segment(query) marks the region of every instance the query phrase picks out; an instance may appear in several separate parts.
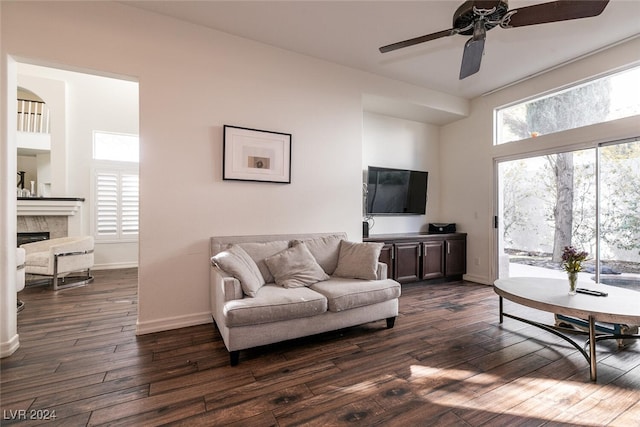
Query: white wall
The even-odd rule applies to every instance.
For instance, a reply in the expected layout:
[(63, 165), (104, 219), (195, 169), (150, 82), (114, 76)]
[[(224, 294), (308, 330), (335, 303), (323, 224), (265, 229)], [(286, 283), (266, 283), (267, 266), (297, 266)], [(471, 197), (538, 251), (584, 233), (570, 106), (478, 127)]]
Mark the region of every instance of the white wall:
[(468, 232), (467, 265), (467, 279), (482, 283), (491, 284), (496, 277), (496, 238), (492, 225), (496, 203), (494, 199), (494, 159), (513, 158), (560, 147), (587, 147), (602, 142), (640, 135), (640, 119), (636, 117), (587, 127), (493, 147), (493, 110), (497, 107), (571, 84), (614, 69), (640, 61), (640, 38), (628, 42), (493, 94), (473, 100), (470, 117), (442, 127), (440, 137), (441, 163), (441, 211), (443, 218), (459, 224), (459, 231)]
[(439, 222), (440, 196), (440, 168), (439, 127), (433, 125), (371, 113), (365, 113), (363, 124), (363, 172), (366, 172), (368, 166), (375, 166), (428, 171), (427, 208), (426, 215), (381, 216), (374, 216), (374, 224), (370, 231), (370, 235), (424, 231), (427, 231), (429, 222)]
[[(465, 100), (354, 70), (110, 2), (48, 3), (1, 2), (3, 55), (18, 55), (38, 63), (135, 77), (140, 83), (140, 129), (141, 143), (140, 184), (139, 333), (181, 327), (210, 321), (208, 298), (208, 237), (213, 235), (345, 231), (353, 241), (361, 238), (361, 218), (363, 93), (411, 99), (414, 103), (464, 115), (469, 105)], [(222, 126), (226, 124), (291, 133), (293, 137), (292, 156), (292, 185), (222, 181)], [(20, 31), (20, 22), (30, 22), (45, 38)]]

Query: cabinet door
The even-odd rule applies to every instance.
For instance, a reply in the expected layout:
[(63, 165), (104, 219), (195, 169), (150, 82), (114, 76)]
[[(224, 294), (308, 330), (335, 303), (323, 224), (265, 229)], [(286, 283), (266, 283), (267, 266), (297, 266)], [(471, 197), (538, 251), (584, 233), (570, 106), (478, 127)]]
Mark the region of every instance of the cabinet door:
[(387, 278), (394, 278), (394, 263), (393, 244), (384, 244), (379, 257), (379, 262), (383, 263), (387, 265)]
[(422, 271), (422, 279), (425, 280), (443, 277), (445, 274), (445, 267), (444, 240), (437, 240), (435, 241), (425, 241), (423, 244)]
[(463, 239), (449, 239), (445, 241), (445, 264), (446, 268), (445, 272), (446, 276), (452, 276), (466, 274), (466, 241)]
[(395, 258), (394, 279), (401, 283), (405, 283), (414, 282), (420, 280), (420, 254), (421, 242), (411, 242), (407, 243), (395, 243)]

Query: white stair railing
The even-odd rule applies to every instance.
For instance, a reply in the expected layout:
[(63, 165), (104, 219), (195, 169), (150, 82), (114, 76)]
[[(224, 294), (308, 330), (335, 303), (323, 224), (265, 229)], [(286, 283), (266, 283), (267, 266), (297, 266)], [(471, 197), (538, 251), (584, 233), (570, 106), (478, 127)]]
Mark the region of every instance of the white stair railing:
[(18, 115), (17, 119), (18, 131), (24, 132), (41, 133), (49, 133), (49, 121), (50, 117), (48, 108), (44, 102), (21, 99), (17, 99), (18, 104), (17, 107)]

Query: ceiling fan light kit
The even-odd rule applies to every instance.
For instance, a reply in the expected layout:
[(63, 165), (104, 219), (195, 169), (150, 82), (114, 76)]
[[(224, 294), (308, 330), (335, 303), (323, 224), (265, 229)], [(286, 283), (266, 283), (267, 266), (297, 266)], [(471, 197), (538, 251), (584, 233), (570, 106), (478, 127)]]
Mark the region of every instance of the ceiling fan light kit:
[(453, 28), (391, 44), (379, 48), (380, 52), (384, 53), (434, 40), (440, 38), (459, 34), (472, 36), (465, 44), (459, 78), (463, 79), (479, 71), (482, 58), (487, 31), (497, 26), (505, 29), (599, 16), (603, 11), (610, 0), (560, 0), (509, 10), (507, 0), (467, 0), (455, 12), (453, 16)]

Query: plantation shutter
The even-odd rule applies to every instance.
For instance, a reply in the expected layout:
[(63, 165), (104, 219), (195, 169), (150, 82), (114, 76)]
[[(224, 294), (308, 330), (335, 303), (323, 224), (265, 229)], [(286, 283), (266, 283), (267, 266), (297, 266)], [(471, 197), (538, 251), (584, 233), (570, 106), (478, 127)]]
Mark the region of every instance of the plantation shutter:
[(139, 231), (139, 200), (139, 180), (137, 174), (118, 171), (95, 171), (95, 238), (100, 239), (118, 240), (125, 239), (136, 239)]
[(112, 173), (97, 173), (96, 178), (96, 232), (97, 236), (107, 236), (116, 237), (118, 233), (118, 174)]
[(138, 175), (126, 174), (121, 174), (121, 233), (126, 236), (137, 235), (139, 230), (138, 223), (138, 218), (139, 214), (138, 209), (138, 198), (139, 194), (138, 190), (139, 184), (138, 179)]

